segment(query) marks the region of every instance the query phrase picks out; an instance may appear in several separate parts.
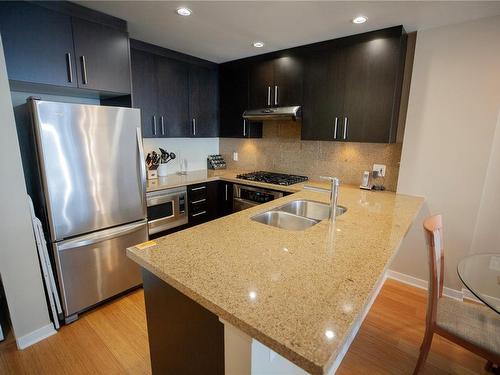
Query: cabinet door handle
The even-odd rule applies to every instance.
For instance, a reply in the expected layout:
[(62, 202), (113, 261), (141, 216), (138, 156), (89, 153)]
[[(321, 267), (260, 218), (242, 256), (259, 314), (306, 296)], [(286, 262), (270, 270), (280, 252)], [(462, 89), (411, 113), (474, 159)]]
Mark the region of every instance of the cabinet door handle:
[(87, 78), (86, 63), (85, 56), (81, 56), (82, 75), (83, 84), (85, 84), (86, 85), (88, 81), (87, 82)]
[(156, 137), (157, 133), (157, 128), (156, 115), (153, 115), (153, 135), (155, 135)]
[(274, 103), (277, 107), (278, 103), (278, 87), (276, 84), (274, 87)]
[(348, 119), (346, 116), (344, 119), (343, 139), (346, 140), (347, 138), (347, 131), (348, 123)]
[(161, 132), (162, 135), (165, 135), (164, 120), (163, 114), (160, 118)]
[(243, 119), (243, 136), (246, 137), (246, 119)]
[(193, 134), (195, 137), (196, 133), (196, 119), (194, 118), (192, 120)]
[(335, 117), (334, 130), (334, 134), (333, 138), (336, 139), (337, 139), (338, 123), (338, 117)]
[(73, 81), (72, 65), (71, 62), (71, 55), (70, 53), (66, 53), (67, 68), (68, 72), (68, 80), (71, 84)]
[(201, 212), (194, 214), (190, 215), (193, 217), (199, 216), (208, 213), (205, 211), (201, 211)]
[(267, 105), (270, 106), (271, 106), (271, 88), (272, 87), (268, 86), (267, 91)]
[(201, 203), (206, 201), (206, 199), (202, 199), (194, 201), (190, 202), (193, 204), (196, 204)]
[(228, 201), (228, 184), (225, 184), (225, 200)]
[(206, 186), (199, 186), (201, 187), (191, 188), (191, 191), (197, 191), (199, 190), (206, 189)]

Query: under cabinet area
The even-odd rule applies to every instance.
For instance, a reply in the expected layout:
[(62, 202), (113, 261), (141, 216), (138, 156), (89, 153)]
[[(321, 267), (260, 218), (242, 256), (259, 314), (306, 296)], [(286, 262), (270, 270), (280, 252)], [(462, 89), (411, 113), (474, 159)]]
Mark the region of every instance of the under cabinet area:
[[(148, 218), (150, 225), (150, 237), (155, 238), (210, 221), (233, 213), (233, 183), (225, 180), (206, 181), (185, 186), (148, 191)], [(169, 197), (168, 203), (165, 203), (165, 197)], [(156, 202), (162, 202), (160, 207)], [(164, 228), (159, 227), (164, 224)]]
[[(107, 95), (114, 94), (130, 94), (130, 76), (129, 43), (126, 22), (118, 19), (95, 12), (102, 23), (93, 22), (79, 17), (81, 7), (73, 4), (66, 6), (55, 3), (44, 3), (40, 5), (30, 2), (0, 2), (0, 30), (4, 47), (8, 76), (12, 86), (29, 85), (49, 85), (53, 87), (66, 87), (89, 90)], [(71, 94), (78, 95), (78, 91)], [(86, 96), (82, 90), (81, 95)]]
[(216, 64), (138, 41), (132, 40), (131, 58), (133, 89), (133, 107), (141, 109), (141, 117), (143, 134), (144, 138), (209, 137), (216, 137), (219, 133), (219, 120), (218, 69)]

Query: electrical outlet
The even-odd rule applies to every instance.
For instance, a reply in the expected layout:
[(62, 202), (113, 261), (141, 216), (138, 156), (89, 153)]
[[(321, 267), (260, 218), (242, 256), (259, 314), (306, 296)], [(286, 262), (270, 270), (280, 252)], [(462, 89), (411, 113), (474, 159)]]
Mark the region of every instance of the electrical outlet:
[(233, 152), (233, 161), (238, 161), (238, 152)]
[(380, 164), (374, 164), (373, 167), (373, 171), (375, 171), (379, 172), (379, 176), (384, 177), (386, 173), (386, 165)]

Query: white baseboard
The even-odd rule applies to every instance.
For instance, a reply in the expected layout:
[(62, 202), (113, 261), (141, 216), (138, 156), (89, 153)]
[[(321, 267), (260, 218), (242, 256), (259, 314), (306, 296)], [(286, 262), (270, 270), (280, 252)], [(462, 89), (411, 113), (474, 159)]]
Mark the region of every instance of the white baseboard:
[(52, 323), (47, 325), (16, 339), (17, 347), (21, 350), (26, 348), (56, 333), (57, 333)]
[[(389, 269), (386, 273), (386, 277), (392, 279), (399, 281), (403, 283), (417, 287), (421, 289), (428, 290), (428, 281), (424, 280), (405, 274), (397, 272)], [(464, 288), (461, 291), (446, 287), (443, 287), (443, 294), (447, 297), (462, 301), (463, 301), (463, 298), (466, 298), (481, 302), (476, 298), (469, 292), (472, 297), (470, 297), (464, 293)]]

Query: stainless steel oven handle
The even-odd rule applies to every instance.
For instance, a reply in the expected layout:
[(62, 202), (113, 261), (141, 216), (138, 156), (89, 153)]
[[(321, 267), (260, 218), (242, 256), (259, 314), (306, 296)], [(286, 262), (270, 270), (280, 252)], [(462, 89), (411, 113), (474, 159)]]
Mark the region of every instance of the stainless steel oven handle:
[(283, 192), (281, 191), (273, 190), (264, 188), (254, 187), (252, 186), (235, 184), (233, 188), (234, 188), (234, 190), (233, 194), (236, 198), (241, 196), (241, 190), (246, 190), (259, 192), (266, 193), (272, 195), (276, 198), (280, 198), (284, 196)]
[(147, 224), (146, 220), (141, 221), (141, 222), (119, 227), (120, 228), (113, 228), (79, 237), (75, 239), (67, 240), (61, 242), (57, 244), (57, 250), (60, 251), (86, 246), (107, 240), (119, 237), (137, 231), (143, 227)]
[(260, 204), (256, 202), (243, 199), (242, 198), (234, 197), (233, 200), (239, 202), (250, 205), (251, 206), (256, 206)]

